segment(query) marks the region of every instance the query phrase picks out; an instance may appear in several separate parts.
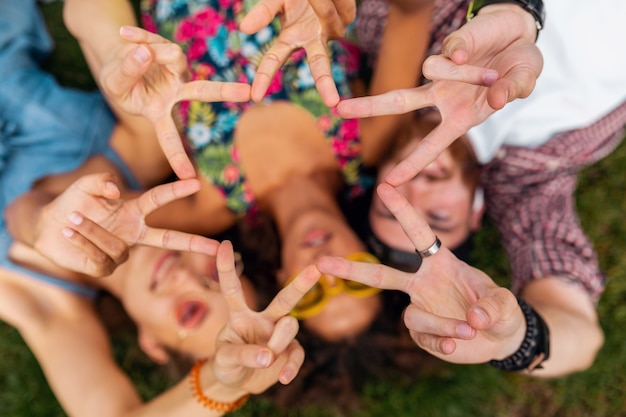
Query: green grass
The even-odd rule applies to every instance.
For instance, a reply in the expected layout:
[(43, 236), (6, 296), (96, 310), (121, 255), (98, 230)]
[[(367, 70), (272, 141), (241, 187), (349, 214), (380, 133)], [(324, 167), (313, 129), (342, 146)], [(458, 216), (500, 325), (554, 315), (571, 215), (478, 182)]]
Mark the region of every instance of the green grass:
[[(488, 417), (492, 416), (523, 417), (594, 417), (626, 415), (626, 345), (623, 341), (626, 324), (626, 244), (626, 224), (623, 220), (626, 212), (626, 179), (622, 171), (626, 163), (626, 143), (608, 157), (581, 174), (578, 201), (581, 220), (597, 248), (601, 265), (609, 277), (608, 287), (599, 305), (600, 320), (605, 331), (606, 341), (595, 363), (588, 371), (552, 381), (535, 380), (521, 375), (503, 373), (485, 366), (463, 366), (447, 365), (433, 376), (409, 382), (385, 381), (370, 381), (362, 395), (363, 409), (356, 417), (424, 416), (431, 417)], [(5, 324), (0, 325), (0, 416), (17, 417), (55, 417), (65, 415), (47, 386), (36, 361), (16, 331)], [(47, 65), (58, 77), (62, 84), (84, 88), (94, 87), (76, 44), (63, 28), (61, 20), (61, 4), (53, 3), (44, 7), (51, 31), (57, 42), (57, 52)], [(136, 383), (142, 395), (149, 398), (169, 384), (164, 372), (151, 367), (132, 342), (116, 338), (116, 355)], [(508, 267), (495, 231), (488, 223), (477, 237), (477, 246), (482, 250), (475, 255), (475, 263), (505, 285)], [(265, 400), (254, 398), (235, 416), (277, 416), (280, 412)], [(325, 406), (298, 411), (291, 410), (281, 415), (308, 417), (336, 417), (336, 413)]]

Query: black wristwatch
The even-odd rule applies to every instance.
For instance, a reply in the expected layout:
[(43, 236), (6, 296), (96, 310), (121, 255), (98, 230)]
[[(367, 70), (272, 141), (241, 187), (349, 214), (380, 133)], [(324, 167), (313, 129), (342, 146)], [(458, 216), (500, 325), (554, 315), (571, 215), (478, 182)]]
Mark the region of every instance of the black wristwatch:
[(512, 3), (517, 4), (532, 15), (536, 23), (538, 32), (543, 28), (545, 20), (545, 10), (543, 0), (472, 0), (468, 8), (467, 17), (466, 15), (468, 21), (474, 17), (482, 7), (489, 5), (500, 3)]

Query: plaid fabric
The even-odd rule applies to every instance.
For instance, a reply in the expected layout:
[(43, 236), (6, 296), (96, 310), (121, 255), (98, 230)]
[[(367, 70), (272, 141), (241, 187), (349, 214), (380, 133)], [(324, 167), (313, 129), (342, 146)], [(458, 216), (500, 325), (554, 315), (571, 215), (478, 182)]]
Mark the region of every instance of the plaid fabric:
[(596, 302), (605, 288), (605, 277), (600, 270), (594, 248), (582, 229), (576, 212), (575, 199), (578, 172), (583, 168), (605, 157), (623, 140), (626, 121), (626, 103), (624, 103), (603, 118), (587, 127), (558, 134), (542, 146), (534, 149), (505, 146), (499, 151), (494, 160), (485, 167), (482, 178), (489, 215), (499, 229), (503, 244), (511, 262), (513, 291), (518, 292), (529, 280), (552, 276), (557, 276), (583, 285)]

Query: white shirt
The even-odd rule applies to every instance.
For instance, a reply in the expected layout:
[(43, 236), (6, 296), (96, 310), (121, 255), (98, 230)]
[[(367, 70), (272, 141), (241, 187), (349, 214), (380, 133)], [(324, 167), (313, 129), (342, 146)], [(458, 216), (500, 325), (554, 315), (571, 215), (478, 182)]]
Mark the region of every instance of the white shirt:
[(537, 44), (544, 57), (544, 66), (535, 88), (528, 98), (515, 100), (496, 112), (480, 125), (471, 129), (468, 134), (481, 163), (488, 163), (502, 145), (533, 147), (540, 146), (555, 134), (589, 125), (603, 116), (626, 100), (626, 0), (544, 0), (546, 11), (546, 23), (537, 40)]

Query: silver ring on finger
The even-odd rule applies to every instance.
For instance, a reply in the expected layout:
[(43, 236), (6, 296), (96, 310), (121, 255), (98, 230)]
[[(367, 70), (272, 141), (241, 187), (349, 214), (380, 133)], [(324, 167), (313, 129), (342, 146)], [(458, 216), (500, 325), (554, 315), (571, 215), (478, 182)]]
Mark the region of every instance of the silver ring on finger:
[(437, 253), (441, 247), (441, 242), (440, 240), (436, 235), (434, 243), (431, 246), (424, 250), (419, 250), (415, 249), (416, 252), (420, 257), (422, 259), (429, 257)]

